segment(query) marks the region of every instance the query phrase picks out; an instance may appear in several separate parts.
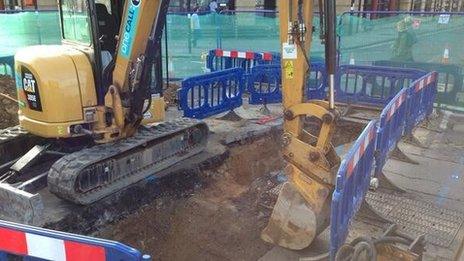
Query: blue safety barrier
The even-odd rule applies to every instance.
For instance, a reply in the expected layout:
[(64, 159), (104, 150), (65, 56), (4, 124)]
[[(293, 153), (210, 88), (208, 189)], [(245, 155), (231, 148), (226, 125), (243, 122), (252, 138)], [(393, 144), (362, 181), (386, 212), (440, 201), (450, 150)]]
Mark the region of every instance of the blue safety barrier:
[(377, 175), (381, 174), (388, 157), (388, 155), (396, 146), (402, 137), (404, 132), (407, 114), (410, 112), (409, 95), (411, 88), (404, 88), (388, 104), (383, 110), (380, 116), (380, 122), (377, 134), (377, 144), (376, 167), (375, 173)]
[(179, 107), (184, 111), (184, 117), (187, 117), (201, 119), (223, 112), (229, 111), (242, 105), (242, 95), (244, 88), (244, 69), (240, 68), (234, 68), (225, 70), (188, 78), (182, 81), (182, 88), (178, 91), (179, 101)]
[(331, 215), (330, 242), (330, 252), (332, 260), (339, 248), (345, 241), (348, 234), (349, 224), (359, 209), (369, 188), (374, 162), (377, 126), (377, 122), (374, 120), (369, 123), (342, 161), (337, 174), (335, 190), (332, 196)]
[(409, 87), (412, 82), (426, 74), (426, 72), (418, 69), (398, 68), (371, 66), (344, 65), (339, 68), (337, 78), (338, 82), (335, 89), (337, 102), (352, 104), (361, 104), (383, 108), (401, 89)]
[(245, 70), (245, 74), (249, 74), (252, 68), (257, 65), (259, 60), (262, 60), (262, 54), (254, 52), (244, 52), (232, 50), (233, 51), (227, 51), (220, 49), (209, 50), (206, 60), (206, 68), (211, 72), (215, 72), (233, 68), (241, 68)]
[(14, 79), (15, 75), (14, 64), (14, 56), (2, 56), (4, 57), (0, 57), (0, 74), (9, 75), (13, 77)]
[(249, 93), (249, 104), (265, 104), (278, 103), (282, 102), (281, 81), (281, 68), (280, 64), (269, 65), (259, 65), (253, 68), (248, 78), (247, 88)]
[(261, 57), (258, 60), (258, 64), (263, 65), (280, 65), (281, 63), (281, 57), (280, 53), (276, 52), (268, 52), (266, 53), (261, 53)]
[(437, 94), (438, 72), (431, 72), (417, 80), (412, 84), (409, 91), (410, 99), (410, 106), (407, 119), (406, 117), (406, 134), (411, 135), (414, 128), (428, 116), (433, 112), (433, 105)]
[[(259, 104), (265, 104), (278, 103), (282, 102), (281, 77), (281, 67), (279, 62), (278, 64), (258, 65), (253, 68), (247, 78), (247, 89), (249, 93), (249, 103), (254, 105)], [(307, 99), (324, 99), (326, 96), (326, 92), (327, 80), (325, 66), (323, 63), (311, 63), (311, 71), (308, 77), (305, 91)]]
[(5, 261), (10, 260), (8, 256), (24, 257), (28, 260), (74, 260), (117, 261), (123, 260), (128, 261), (151, 260), (150, 256), (141, 254), (138, 250), (117, 242), (89, 237), (73, 234), (56, 231), (35, 227), (3, 221), (0, 220), (0, 260)]
[[(429, 116), (433, 111), (433, 107), (437, 92), (438, 72), (431, 72), (411, 83), (408, 88), (401, 89), (385, 107), (381, 113), (379, 125), (374, 121), (370, 122), (342, 162), (338, 172), (335, 190), (332, 197), (331, 222), (331, 239), (330, 244), (331, 260), (333, 260), (338, 250), (346, 239), (350, 222), (358, 210), (368, 189), (372, 169), (375, 161), (375, 176), (380, 174), (391, 152), (404, 135), (412, 134), (413, 129)], [(374, 138), (369, 137), (374, 131)]]
[(308, 75), (307, 84), (306, 95), (307, 99), (317, 99), (322, 100), (327, 97), (327, 92), (328, 80), (327, 73), (324, 61), (319, 59), (312, 59), (311, 61), (310, 74)]
[(437, 90), (438, 90), (436, 102), (439, 105), (446, 105), (455, 106), (460, 103), (458, 98), (458, 94), (464, 90), (464, 72), (463, 67), (457, 64), (447, 64), (439, 63), (419, 62), (395, 61), (385, 60), (375, 61), (373, 63), (374, 65), (394, 67), (414, 68), (423, 70), (429, 72), (435, 71), (438, 73), (438, 77)]

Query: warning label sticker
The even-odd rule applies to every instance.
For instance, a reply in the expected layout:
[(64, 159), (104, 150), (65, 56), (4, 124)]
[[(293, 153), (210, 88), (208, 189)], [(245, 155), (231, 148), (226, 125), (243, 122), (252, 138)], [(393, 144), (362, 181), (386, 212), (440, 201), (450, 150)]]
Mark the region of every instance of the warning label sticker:
[(448, 24), (450, 20), (450, 14), (442, 14), (439, 16), (438, 23), (439, 24)]
[(284, 43), (282, 47), (282, 58), (285, 59), (297, 59), (297, 49), (295, 45), (293, 44)]
[(288, 79), (293, 79), (294, 77), (294, 66), (293, 61), (285, 61), (284, 67), (285, 73), (285, 78)]

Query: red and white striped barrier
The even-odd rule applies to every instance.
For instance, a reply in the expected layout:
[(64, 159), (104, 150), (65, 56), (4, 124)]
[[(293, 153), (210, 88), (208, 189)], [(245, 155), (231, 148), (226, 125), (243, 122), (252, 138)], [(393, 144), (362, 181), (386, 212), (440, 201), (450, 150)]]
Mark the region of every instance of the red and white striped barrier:
[(255, 56), (255, 53), (253, 52), (242, 52), (234, 50), (230, 51), (226, 51), (221, 49), (216, 49), (215, 55), (217, 56), (215, 57), (224, 57), (237, 58), (241, 58), (246, 59), (253, 60)]
[(0, 227), (0, 252), (5, 252), (23, 256), (28, 256), (48, 260), (78, 261), (83, 260), (102, 261), (106, 260), (106, 255), (105, 248), (103, 247), (66, 240), (49, 237)]
[(406, 100), (407, 96), (407, 94), (404, 90), (402, 93), (395, 102), (389, 109), (387, 115), (387, 121), (391, 121), (390, 120), (396, 112), (402, 105)]
[[(228, 51), (221, 49), (216, 49), (215, 52), (215, 57), (219, 57), (240, 58), (250, 60), (254, 60), (255, 58), (256, 53), (251, 51), (249, 51), (243, 52), (234, 50)], [(272, 53), (266, 52), (262, 53), (261, 53), (263, 60), (268, 61), (272, 61), (273, 57)]]
[(364, 138), (358, 149), (352, 158), (349, 160), (346, 174), (348, 179), (351, 175), (352, 175), (359, 161), (362, 157), (366, 151), (371, 142), (375, 142), (376, 132), (375, 124), (373, 124)]
[(415, 87), (415, 91), (416, 93), (422, 90), (422, 89), (430, 84), (435, 81), (436, 74), (429, 74), (428, 77), (423, 79), (416, 83)]

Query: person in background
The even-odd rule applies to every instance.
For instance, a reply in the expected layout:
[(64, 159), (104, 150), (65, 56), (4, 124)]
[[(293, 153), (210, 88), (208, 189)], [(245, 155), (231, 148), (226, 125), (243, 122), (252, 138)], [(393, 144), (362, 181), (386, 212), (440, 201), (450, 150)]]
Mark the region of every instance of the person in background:
[(218, 8), (218, 4), (216, 0), (212, 0), (209, 5), (210, 12), (212, 13), (216, 13)]
[(409, 25), (411, 25), (412, 21), (411, 17), (407, 17), (396, 24), (396, 28), (398, 32), (398, 35), (392, 47), (393, 55), (391, 60), (396, 61), (410, 61), (410, 62), (414, 61), (412, 48), (415, 43), (417, 43), (417, 38), (415, 34), (408, 29)]
[(200, 8), (195, 8), (194, 12), (190, 17), (190, 22), (192, 33), (192, 45), (193, 47), (197, 47), (197, 44), (198, 40), (201, 36), (201, 27), (198, 13), (199, 9)]

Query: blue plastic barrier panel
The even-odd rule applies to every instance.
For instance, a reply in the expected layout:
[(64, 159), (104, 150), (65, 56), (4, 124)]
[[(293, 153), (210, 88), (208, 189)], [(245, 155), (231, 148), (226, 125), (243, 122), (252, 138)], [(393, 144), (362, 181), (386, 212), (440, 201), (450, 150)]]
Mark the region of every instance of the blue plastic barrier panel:
[(411, 105), (409, 103), (409, 89), (403, 89), (393, 98), (383, 110), (380, 117), (380, 122), (377, 134), (377, 150), (378, 152), (376, 156), (376, 175), (380, 175), (386, 162), (390, 152), (394, 149), (403, 136), (406, 122), (406, 118), (408, 113), (408, 109)]
[(209, 50), (206, 60), (206, 68), (210, 70), (210, 72), (215, 72), (233, 68), (241, 68), (245, 70), (245, 73), (250, 73), (250, 70), (259, 63), (263, 56), (262, 54), (256, 52), (248, 51), (241, 51), (233, 50), (229, 51), (220, 49)]
[(411, 135), (414, 128), (431, 114), (433, 110), (433, 106), (437, 93), (437, 86), (438, 76), (437, 72), (431, 72), (412, 83), (409, 89), (410, 97), (410, 103), (408, 115), (406, 119), (406, 134)]
[(281, 68), (279, 63), (274, 65), (259, 65), (253, 68), (248, 78), (247, 88), (249, 93), (249, 104), (265, 104), (278, 103), (282, 102), (281, 81)]
[(351, 104), (363, 104), (383, 108), (390, 100), (394, 98), (397, 93), (404, 88), (408, 88), (412, 82), (426, 74), (425, 71), (414, 69), (389, 67), (371, 66), (343, 65), (339, 69), (335, 91), (336, 93), (336, 101)]
[(178, 92), (180, 109), (184, 111), (184, 117), (200, 119), (208, 117), (240, 107), (242, 104), (242, 95), (244, 87), (244, 81), (243, 77), (245, 69), (239, 68), (230, 69), (197, 76), (188, 78), (182, 81), (182, 87)]
[(347, 237), (350, 223), (359, 209), (369, 188), (374, 160), (377, 126), (376, 120), (370, 122), (356, 141), (343, 160), (338, 171), (337, 176), (335, 190), (332, 196), (330, 235), (330, 251), (332, 260), (340, 247), (344, 243)]
[[(249, 103), (254, 105), (261, 104), (282, 103), (281, 69), (280, 60), (279, 63), (273, 64), (263, 64), (252, 68), (251, 72), (247, 77), (247, 89), (250, 95), (249, 99)], [(325, 99), (327, 95), (326, 86), (327, 88), (327, 76), (324, 63), (311, 63), (310, 74), (308, 75), (305, 92), (307, 99)]]

